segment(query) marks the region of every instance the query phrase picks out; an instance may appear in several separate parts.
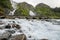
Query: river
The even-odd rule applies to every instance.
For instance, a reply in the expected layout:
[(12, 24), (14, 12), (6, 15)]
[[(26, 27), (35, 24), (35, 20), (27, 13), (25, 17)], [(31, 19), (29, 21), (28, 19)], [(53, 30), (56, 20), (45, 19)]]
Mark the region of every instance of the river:
[[(15, 30), (17, 31), (13, 34), (12, 35), (12, 36), (20, 34), (23, 34), (18, 31), (21, 30), (22, 30), (25, 35), (27, 36), (27, 40), (29, 39), (30, 40), (35, 39), (33, 40), (45, 39), (43, 38), (50, 40), (60, 40), (60, 22), (59, 24), (60, 20), (60, 19), (56, 20), (58, 19), (49, 21), (42, 20), (32, 19), (26, 20), (28, 19), (19, 19), (15, 18), (17, 19), (0, 19), (0, 22), (2, 20), (5, 24), (4, 25), (8, 24), (9, 23), (13, 23), (14, 20), (15, 22), (15, 23), (20, 25), (21, 27), (21, 29)], [(1, 34), (3, 31), (3, 30), (7, 30), (5, 29), (2, 30), (2, 32), (0, 32)], [(13, 28), (9, 29), (9, 30), (13, 30), (11, 29)], [(4, 26), (2, 25), (0, 25), (0, 26)], [(31, 36), (31, 38), (28, 37)], [(13, 29), (14, 31), (14, 28)]]

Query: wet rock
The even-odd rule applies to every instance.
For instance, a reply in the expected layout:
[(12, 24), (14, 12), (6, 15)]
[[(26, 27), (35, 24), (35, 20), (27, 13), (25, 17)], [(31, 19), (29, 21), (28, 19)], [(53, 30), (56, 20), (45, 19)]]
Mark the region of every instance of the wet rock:
[(1, 26), (0, 29), (2, 29)]
[(28, 19), (30, 18), (26, 17), (24, 18)]
[(11, 34), (9, 32), (5, 32), (2, 34), (0, 34), (0, 40), (6, 40), (11, 37)]
[(31, 38), (31, 36), (28, 37)]
[(0, 22), (0, 25), (5, 24), (2, 22)]
[(53, 22), (49, 19), (45, 19), (45, 21), (49, 22)]
[(32, 17), (32, 19), (38, 19), (36, 17)]
[(40, 16), (39, 19), (42, 19)]
[(0, 26), (0, 30), (4, 29), (5, 27), (4, 26)]
[(9, 24), (5, 26), (5, 28), (10, 29), (11, 28), (10, 24)]
[(15, 23), (15, 21), (11, 21), (14, 23)]
[(40, 39), (43, 40), (49, 40), (47, 39)]
[(21, 30), (18, 32), (22, 33), (24, 31)]
[(13, 30), (7, 30), (9, 33), (14, 34), (16, 32)]
[(23, 34), (18, 35), (12, 36), (10, 40), (26, 40), (26, 36)]
[(5, 19), (7, 17), (3, 16), (0, 16), (0, 19)]
[(20, 29), (21, 27), (21, 26), (17, 24), (14, 24), (13, 23), (12, 28), (15, 28)]
[(3, 38), (0, 40), (9, 40), (7, 38)]

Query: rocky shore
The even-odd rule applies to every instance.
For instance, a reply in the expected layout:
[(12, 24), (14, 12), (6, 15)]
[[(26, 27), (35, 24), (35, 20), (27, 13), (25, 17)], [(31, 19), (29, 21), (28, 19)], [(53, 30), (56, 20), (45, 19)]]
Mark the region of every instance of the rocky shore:
[(0, 16), (0, 19), (13, 19), (17, 18), (22, 19), (60, 19), (58, 18), (52, 18), (44, 17), (32, 16)]
[[(21, 33), (17, 34), (19, 33), (16, 34), (17, 29), (18, 30), (21, 31), (20, 28), (21, 30), (21, 26), (17, 24), (13, 23), (12, 24), (10, 23), (5, 24), (1, 22), (3, 21), (0, 21), (0, 40), (26, 40), (26, 35), (23, 33), (19, 34)], [(13, 20), (13, 22), (14, 22), (14, 21)], [(2, 25), (4, 26), (1, 26)]]

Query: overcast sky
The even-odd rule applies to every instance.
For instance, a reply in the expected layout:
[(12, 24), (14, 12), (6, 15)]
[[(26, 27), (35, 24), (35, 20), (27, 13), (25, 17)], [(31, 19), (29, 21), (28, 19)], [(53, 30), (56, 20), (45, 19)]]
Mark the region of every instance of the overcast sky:
[(49, 6), (54, 8), (55, 7), (60, 7), (60, 0), (12, 0), (18, 2), (18, 3), (21, 2), (26, 2), (34, 6), (35, 6), (40, 3), (44, 3), (48, 5), (49, 5)]

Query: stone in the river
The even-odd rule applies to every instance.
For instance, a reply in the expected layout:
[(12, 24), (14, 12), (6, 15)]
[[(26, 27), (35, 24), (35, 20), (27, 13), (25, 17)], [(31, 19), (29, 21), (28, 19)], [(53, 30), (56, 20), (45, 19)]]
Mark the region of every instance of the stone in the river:
[(26, 40), (26, 35), (22, 34), (18, 35), (12, 36), (10, 40)]
[(5, 26), (5, 28), (10, 29), (11, 28), (10, 24), (9, 24)]
[(24, 18), (28, 19), (30, 18), (26, 17)]
[(0, 40), (6, 40), (10, 38), (11, 36), (12, 35), (8, 32), (4, 32), (3, 34), (0, 34)]
[(2, 22), (0, 22), (0, 25), (5, 24)]
[(16, 33), (15, 32), (14, 30), (8, 30), (6, 31), (12, 34)]
[(31, 38), (31, 36), (28, 37)]
[(47, 39), (40, 39), (43, 40), (49, 40)]
[(0, 40), (9, 40), (7, 38), (3, 38)]
[(23, 31), (22, 30), (18, 31), (22, 33)]
[(12, 22), (15, 23), (15, 21)]
[(0, 16), (0, 19), (5, 19), (5, 16)]
[(32, 17), (32, 19), (38, 19), (36, 17)]
[(12, 28), (15, 28), (20, 29), (21, 27), (21, 26), (17, 24), (14, 24), (13, 23)]

